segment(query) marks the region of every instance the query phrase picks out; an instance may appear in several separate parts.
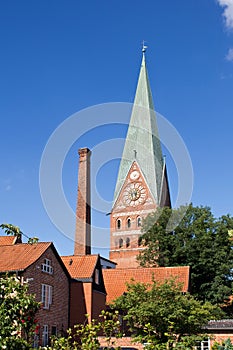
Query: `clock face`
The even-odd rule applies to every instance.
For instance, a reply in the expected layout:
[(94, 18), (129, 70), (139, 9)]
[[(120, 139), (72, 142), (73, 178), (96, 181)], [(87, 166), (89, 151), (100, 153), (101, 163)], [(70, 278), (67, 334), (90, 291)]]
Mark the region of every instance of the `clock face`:
[(133, 180), (137, 180), (139, 177), (139, 172), (136, 170), (132, 171), (132, 173), (130, 175), (130, 179)]
[(126, 205), (133, 206), (135, 207), (136, 206), (143, 203), (145, 201), (146, 197), (146, 189), (139, 183), (132, 183), (126, 187), (124, 192), (123, 194), (123, 198)]

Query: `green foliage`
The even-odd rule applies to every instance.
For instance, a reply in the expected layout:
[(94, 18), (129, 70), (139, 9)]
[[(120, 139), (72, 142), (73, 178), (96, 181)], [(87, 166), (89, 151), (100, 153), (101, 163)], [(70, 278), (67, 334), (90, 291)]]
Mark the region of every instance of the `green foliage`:
[(11, 224), (1, 224), (0, 227), (1, 228), (4, 230), (7, 235), (11, 235), (13, 236), (20, 237), (22, 234), (22, 232), (19, 227), (15, 226)]
[[(233, 227), (233, 218), (227, 215), (216, 220), (208, 207), (194, 207), (191, 205), (187, 207), (182, 207), (176, 210), (168, 208), (159, 208), (155, 213), (150, 215), (144, 220), (143, 227), (143, 239), (146, 244), (145, 250), (140, 254), (139, 259), (141, 266), (183, 266), (187, 265), (191, 266), (191, 280), (192, 294), (200, 300), (207, 301), (214, 303), (221, 303), (227, 299), (232, 293), (233, 268), (233, 261), (232, 238), (231, 234)], [(175, 229), (168, 229), (170, 227)]]
[(31, 244), (37, 243), (39, 241), (38, 237), (29, 237), (22, 232), (19, 227), (15, 226), (11, 224), (1, 224), (0, 227), (1, 228), (4, 230), (7, 235), (15, 236), (15, 237), (19, 238), (23, 235), (27, 237), (28, 239), (28, 243)]
[(218, 343), (216, 341), (212, 347), (212, 350), (233, 350), (233, 346), (230, 339), (228, 338), (227, 340), (223, 341), (221, 345)]
[(30, 341), (36, 326), (35, 313), (40, 308), (40, 304), (36, 302), (34, 296), (27, 293), (27, 284), (21, 282), (17, 277), (0, 277), (0, 349), (9, 349), (13, 350), (20, 349), (30, 349)]
[(102, 311), (99, 316), (100, 320), (93, 320), (89, 323), (86, 322), (82, 324), (75, 325), (73, 330), (71, 329), (67, 330), (68, 336), (66, 337), (60, 337), (62, 338), (53, 337), (52, 342), (52, 347), (48, 349), (50, 350), (98, 350), (100, 346), (99, 340), (98, 338), (100, 334), (104, 336), (107, 343), (106, 349), (110, 348), (114, 345), (112, 341), (112, 337), (121, 337), (120, 329), (120, 325), (118, 311), (114, 312)]
[(189, 294), (182, 294), (181, 286), (174, 281), (169, 280), (162, 284), (158, 284), (155, 280), (151, 284), (133, 283), (127, 285), (127, 292), (116, 300), (112, 306), (114, 309), (121, 310), (128, 325), (130, 330), (136, 337), (136, 339), (142, 343), (150, 343), (149, 349), (160, 349), (165, 343), (168, 348), (175, 346), (173, 344), (188, 344), (188, 342), (193, 345), (199, 336), (202, 327), (211, 319), (216, 319), (221, 318), (222, 312), (217, 306), (213, 306), (208, 302), (202, 303)]

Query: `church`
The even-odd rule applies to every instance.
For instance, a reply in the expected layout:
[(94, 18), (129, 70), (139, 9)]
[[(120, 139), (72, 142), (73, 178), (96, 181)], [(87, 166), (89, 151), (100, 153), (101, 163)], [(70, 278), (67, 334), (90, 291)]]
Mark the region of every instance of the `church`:
[[(42, 303), (42, 307), (39, 313), (38, 331), (35, 335), (34, 347), (39, 345), (46, 346), (51, 335), (63, 334), (67, 328), (72, 327), (76, 324), (85, 322), (88, 314), (88, 320), (97, 319), (101, 311), (127, 290), (126, 283), (133, 280), (137, 282), (149, 283), (153, 280), (161, 282), (173, 277), (182, 284), (184, 293), (190, 291), (190, 266), (142, 268), (139, 264), (137, 258), (140, 252), (144, 249), (141, 229), (143, 219), (160, 207), (171, 207), (171, 203), (167, 171), (165, 161), (162, 154), (162, 150), (146, 64), (145, 47), (143, 47), (141, 64), (132, 111), (118, 173), (110, 218), (110, 248), (109, 259), (91, 253), (91, 188), (90, 184), (91, 152), (87, 147), (79, 149), (78, 183), (74, 251), (68, 256), (59, 256), (52, 242), (22, 243), (21, 237), (0, 237), (0, 273), (14, 273), (23, 281), (29, 281), (29, 293), (36, 293), (36, 299)], [(212, 333), (217, 334), (223, 338), (232, 334), (232, 322), (227, 324), (218, 322), (218, 330), (214, 329)], [(131, 346), (131, 339), (124, 338), (117, 345)], [(137, 343), (137, 348), (141, 349), (141, 345)]]
[[(110, 247), (109, 260), (102, 257), (91, 254), (91, 194), (90, 183), (91, 151), (87, 148), (79, 149), (78, 187), (76, 217), (76, 225), (74, 254), (62, 259), (72, 279), (83, 283), (83, 293), (85, 301), (85, 309), (91, 319), (96, 317), (103, 308), (126, 291), (126, 283), (132, 280), (148, 283), (152, 281), (152, 277), (160, 282), (170, 278), (175, 278), (183, 284), (183, 292), (189, 291), (189, 280), (190, 270), (189, 266), (156, 268), (144, 268), (140, 267), (136, 257), (144, 248), (141, 238), (142, 234), (141, 229), (143, 219), (159, 207), (171, 207), (171, 202), (166, 165), (162, 154), (162, 150), (150, 86), (146, 64), (145, 51), (143, 46), (141, 64), (134, 101), (123, 152), (120, 163), (110, 218)], [(70, 305), (71, 325), (81, 321), (80, 317), (81, 313), (77, 300), (77, 284), (71, 285), (71, 292), (72, 300)], [(87, 284), (87, 276), (80, 275), (80, 270), (90, 268), (88, 278), (94, 282)]]

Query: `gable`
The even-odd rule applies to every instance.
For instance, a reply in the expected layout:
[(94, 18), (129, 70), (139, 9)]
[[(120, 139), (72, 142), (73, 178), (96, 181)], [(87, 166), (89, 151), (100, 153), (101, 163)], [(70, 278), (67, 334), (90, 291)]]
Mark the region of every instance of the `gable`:
[(5, 246), (0, 246), (0, 272), (22, 271), (38, 260), (41, 255), (53, 244), (49, 242), (39, 242), (32, 244), (25, 244), (27, 243), (9, 245)]
[(99, 256), (97, 255), (82, 255), (84, 256), (78, 255), (72, 255), (70, 256), (62, 256), (61, 258), (67, 269), (71, 277), (71, 278), (83, 280), (87, 280), (92, 278), (94, 271), (95, 267), (96, 267)]
[(119, 195), (115, 202), (114, 206), (112, 211), (120, 211), (123, 209), (134, 209), (137, 207), (143, 206), (145, 208), (152, 205), (153, 207), (157, 206), (143, 174), (137, 162), (134, 160), (129, 170), (125, 180), (119, 193)]

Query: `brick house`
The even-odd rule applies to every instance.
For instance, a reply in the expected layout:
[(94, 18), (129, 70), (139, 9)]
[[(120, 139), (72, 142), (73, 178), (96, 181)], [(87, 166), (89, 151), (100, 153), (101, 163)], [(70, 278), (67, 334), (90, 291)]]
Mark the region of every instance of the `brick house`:
[[(36, 317), (39, 325), (37, 334), (35, 334), (35, 346), (42, 345), (44, 346), (48, 344), (50, 336), (62, 333), (68, 328), (69, 312), (69, 275), (61, 259), (52, 242), (44, 242), (31, 244), (25, 243), (14, 244), (12, 237), (0, 237), (0, 273), (14, 273), (24, 281), (28, 281), (29, 287), (29, 293), (35, 294), (37, 301), (42, 303), (42, 307), (37, 313)], [(4, 244), (9, 242), (9, 246)]]
[(215, 341), (221, 343), (227, 339), (229, 338), (233, 344), (233, 319), (224, 319), (220, 320), (210, 320), (204, 329), (205, 332), (209, 334), (208, 348), (207, 344), (205, 349), (209, 350)]
[(62, 260), (66, 267), (70, 275), (71, 280), (70, 285), (70, 325), (71, 327), (76, 324), (85, 322), (86, 318), (85, 314), (88, 314), (88, 320), (94, 319), (98, 319), (101, 310), (105, 309), (106, 297), (106, 292), (103, 277), (100, 255), (72, 255), (70, 256), (61, 256)]

